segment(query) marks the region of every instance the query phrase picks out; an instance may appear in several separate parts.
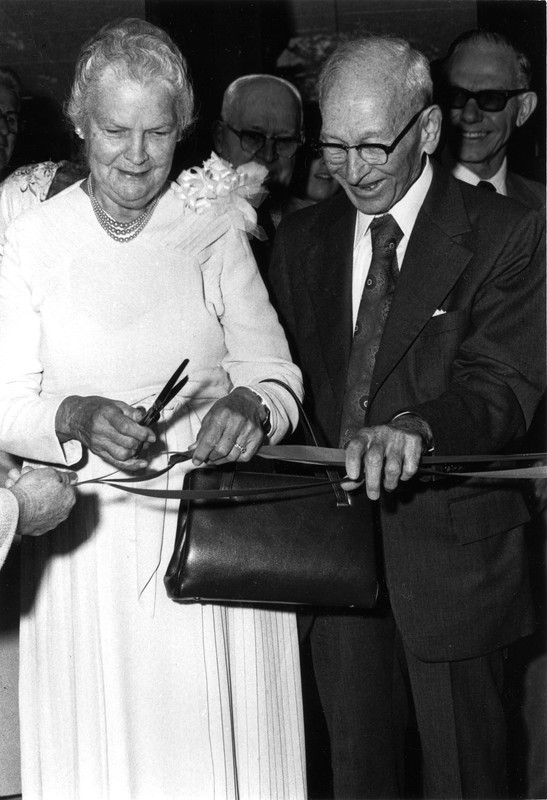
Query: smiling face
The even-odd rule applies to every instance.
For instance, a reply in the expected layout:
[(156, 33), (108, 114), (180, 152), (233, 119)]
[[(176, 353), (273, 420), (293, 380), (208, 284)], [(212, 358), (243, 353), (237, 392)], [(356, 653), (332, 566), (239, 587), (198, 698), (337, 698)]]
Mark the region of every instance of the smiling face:
[[(451, 148), (456, 159), (484, 179), (491, 177), (498, 171), (505, 157), (510, 138), (516, 127), (524, 123), (535, 106), (527, 114), (527, 109), (533, 93), (529, 93), (511, 98), (504, 109), (498, 112), (482, 111), (471, 97), (462, 109), (449, 109)], [(463, 45), (451, 58), (446, 71), (446, 77), (450, 85), (473, 91), (488, 89), (508, 90), (521, 88), (523, 84), (518, 72), (515, 58), (511, 50), (493, 43), (477, 42)]]
[(94, 182), (94, 192), (100, 204), (111, 216), (120, 221), (128, 221), (137, 217), (161, 190), (168, 176), (178, 135), (171, 87), (163, 81), (140, 84), (109, 69), (101, 77), (89, 100), (90, 111), (83, 134), (89, 166)]
[[(327, 91), (322, 104), (323, 126), (321, 136), (322, 141), (351, 145), (370, 142), (389, 145), (413, 115), (407, 98), (401, 97), (397, 82), (387, 75), (381, 63), (371, 63), (356, 69), (355, 65), (341, 70)], [(327, 164), (328, 170), (341, 185), (356, 208), (366, 214), (375, 215), (385, 213), (404, 196), (421, 172), (423, 152), (433, 153), (438, 141), (441, 116), (439, 108), (431, 107), (420, 116), (416, 123), (389, 156), (386, 165), (370, 165), (364, 162), (355, 150), (350, 150), (346, 162), (341, 165)]]

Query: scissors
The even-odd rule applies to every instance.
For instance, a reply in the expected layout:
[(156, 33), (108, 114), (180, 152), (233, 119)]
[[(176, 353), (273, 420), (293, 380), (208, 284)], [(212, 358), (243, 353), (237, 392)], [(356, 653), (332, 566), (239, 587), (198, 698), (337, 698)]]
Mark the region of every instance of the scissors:
[(189, 363), (189, 359), (185, 359), (176, 370), (160, 392), (152, 405), (147, 411), (140, 424), (148, 427), (156, 423), (159, 419), (161, 412), (165, 406), (179, 391), (188, 382), (188, 375), (185, 376), (177, 383), (179, 377)]

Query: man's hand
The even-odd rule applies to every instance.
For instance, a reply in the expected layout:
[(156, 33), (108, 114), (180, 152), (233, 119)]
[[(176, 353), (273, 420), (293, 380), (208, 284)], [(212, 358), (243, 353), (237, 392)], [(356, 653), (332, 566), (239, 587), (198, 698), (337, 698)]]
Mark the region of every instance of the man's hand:
[(75, 502), (75, 492), (72, 484), (76, 484), (77, 478), (76, 473), (59, 471), (52, 468), (33, 468), (25, 467), (21, 473), (16, 469), (10, 471), (6, 485), (16, 498), (19, 506), (19, 518), (17, 532), (24, 535), (38, 536), (56, 527), (67, 518)]
[(135, 408), (120, 401), (116, 401), (97, 396), (80, 397), (72, 396), (65, 399), (59, 407), (56, 418), (56, 429), (59, 440), (63, 442), (72, 439), (76, 439), (109, 464), (126, 471), (135, 471), (146, 467), (148, 459), (137, 456), (143, 444), (155, 442), (156, 438), (152, 430), (139, 424), (145, 413), (142, 408)]
[(189, 448), (193, 450), (193, 463), (198, 466), (205, 462), (224, 463), (237, 460), (249, 461), (263, 442), (264, 436), (262, 425), (260, 400), (255, 393), (244, 387), (237, 387), (231, 393), (215, 402), (204, 418), (195, 444)]
[(350, 490), (356, 488), (365, 481), (367, 494), (371, 500), (377, 500), (380, 495), (381, 485), (387, 491), (393, 491), (400, 481), (407, 481), (415, 474), (418, 468), (421, 456), (430, 446), (432, 438), (430, 429), (425, 421), (414, 415), (404, 415), (388, 424), (361, 429), (348, 445), (346, 451), (346, 472), (351, 481), (344, 482), (343, 489)]

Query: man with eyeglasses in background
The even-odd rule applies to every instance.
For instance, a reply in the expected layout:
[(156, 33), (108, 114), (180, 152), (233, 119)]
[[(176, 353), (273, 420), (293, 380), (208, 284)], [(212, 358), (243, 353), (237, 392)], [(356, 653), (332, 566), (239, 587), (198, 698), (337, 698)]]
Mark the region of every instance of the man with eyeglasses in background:
[(236, 167), (254, 160), (268, 168), (269, 172), (265, 183), (270, 195), (258, 208), (258, 222), (268, 239), (261, 241), (253, 238), (251, 245), (262, 276), (266, 279), (273, 238), (282, 215), (282, 208), (287, 196), (294, 170), (296, 153), (303, 140), (303, 113), (300, 93), (290, 82), (276, 76), (265, 74), (253, 74), (240, 77), (231, 83), (224, 92), (220, 119), (214, 122), (212, 134), (216, 153)]
[[(421, 455), (496, 454), (511, 448), (527, 429), (544, 386), (544, 222), (538, 214), (504, 197), (480, 191), (453, 179), (449, 172), (429, 160), (439, 141), (442, 113), (432, 101), (432, 82), (427, 59), (401, 39), (373, 36), (343, 44), (327, 59), (318, 81), (323, 123), (318, 150), (344, 193), (283, 218), (278, 230), (270, 267), (271, 290), (307, 388), (307, 400), (330, 447), (346, 447), (347, 489), (365, 484), (380, 532), (379, 559), (386, 583), (374, 612), (317, 614), (310, 634), (314, 669), (329, 731), (335, 799), (392, 798), (424, 795), (431, 798), (496, 798), (507, 794), (506, 729), (501, 695), (505, 646), (532, 631), (534, 619), (524, 558), (523, 526), (530, 517), (518, 484), (445, 477), (431, 481), (419, 472)], [(419, 731), (423, 769), (422, 789), (405, 781), (405, 736), (412, 701)]]
[(451, 45), (441, 67), (440, 101), (446, 112), (448, 146), (453, 159), (452, 170), (455, 177), (468, 183), (495, 190), (540, 211), (545, 208), (545, 186), (508, 170), (507, 153), (511, 139), (517, 129), (523, 126), (535, 111), (537, 104), (537, 94), (530, 89), (532, 71), (529, 57), (503, 34), (477, 29), (462, 33)]
[(19, 80), (14, 71), (6, 67), (0, 67), (0, 180), (4, 179), (9, 172), (8, 168), (15, 146), (18, 132), (21, 95)]

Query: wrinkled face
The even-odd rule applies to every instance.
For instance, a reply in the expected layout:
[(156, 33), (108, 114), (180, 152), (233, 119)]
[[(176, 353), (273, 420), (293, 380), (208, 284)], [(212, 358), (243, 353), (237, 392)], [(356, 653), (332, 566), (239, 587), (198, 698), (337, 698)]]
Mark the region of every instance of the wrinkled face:
[(18, 99), (14, 92), (8, 87), (0, 84), (0, 171), (8, 165), (13, 153), (16, 141), (18, 128), (19, 106)]
[[(369, 68), (362, 72), (348, 70), (339, 74), (328, 90), (322, 104), (323, 125), (321, 135), (321, 141), (350, 145), (369, 143), (390, 145), (414, 114), (410, 111), (400, 111), (401, 107), (407, 109), (409, 104), (398, 97), (396, 89), (387, 87), (386, 83), (379, 79), (376, 70)], [(391, 154), (385, 165), (370, 165), (364, 162), (355, 150), (350, 150), (346, 162), (338, 166), (327, 161), (328, 170), (342, 186), (355, 207), (364, 213), (372, 215), (385, 213), (404, 196), (421, 172), (423, 152), (433, 153), (437, 143), (440, 124), (440, 111), (433, 107), (435, 128), (430, 134), (426, 134), (428, 112), (424, 112)]]
[(94, 180), (94, 193), (104, 209), (115, 218), (121, 221), (136, 218), (162, 189), (169, 173), (178, 136), (172, 93), (168, 84), (161, 81), (144, 85), (118, 75), (108, 69), (101, 77), (89, 103), (90, 111), (83, 136), (85, 140), (88, 163)]
[(332, 197), (339, 190), (340, 186), (330, 173), (325, 163), (322, 158), (316, 158), (311, 161), (309, 169), (305, 192), (305, 197), (315, 203)]
[[(462, 109), (449, 109), (449, 118), (451, 126), (451, 148), (456, 159), (483, 177), (490, 177), (496, 173), (503, 162), (510, 138), (517, 124), (517, 119), (522, 100), (519, 96), (509, 99), (505, 108), (498, 112), (482, 111), (474, 98), (470, 98)], [(448, 66), (447, 77), (450, 84), (472, 91), (487, 89), (503, 89), (508, 90), (520, 88), (515, 61), (511, 52), (496, 45), (478, 43), (464, 46), (452, 58)]]
[[(229, 119), (225, 120), (235, 129), (259, 132), (269, 137), (298, 138), (300, 134), (300, 111), (296, 98), (288, 88), (276, 83), (262, 82), (243, 87), (237, 103)], [(216, 144), (219, 155), (236, 167), (253, 160), (268, 168), (269, 173), (266, 183), (273, 190), (287, 188), (291, 182), (295, 163), (294, 156), (290, 158), (278, 156), (273, 141), (268, 139), (263, 147), (253, 155), (242, 148), (240, 138), (224, 124), (217, 139)]]

